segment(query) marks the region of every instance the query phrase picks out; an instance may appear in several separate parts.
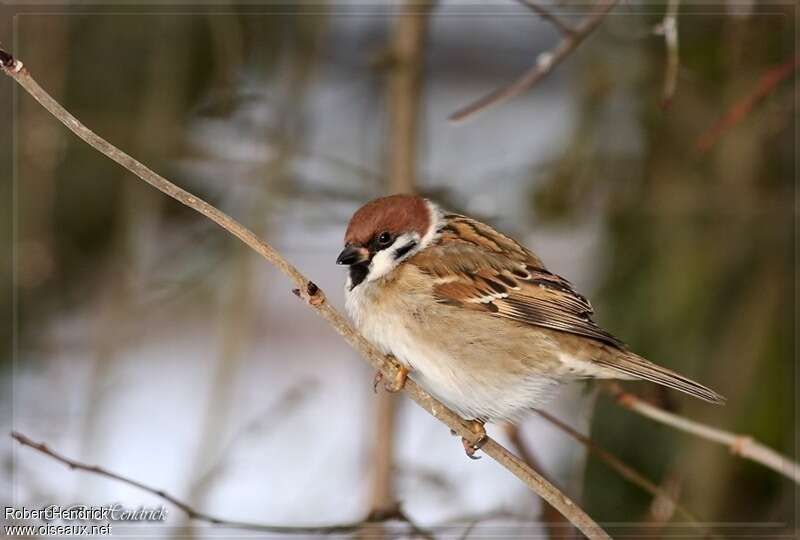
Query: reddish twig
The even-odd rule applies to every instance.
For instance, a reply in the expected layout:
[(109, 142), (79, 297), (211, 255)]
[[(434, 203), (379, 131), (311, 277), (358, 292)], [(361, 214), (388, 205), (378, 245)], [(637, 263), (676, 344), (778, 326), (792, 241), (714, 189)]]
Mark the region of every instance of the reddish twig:
[[(0, 48), (0, 65), (4, 73), (12, 78), (57, 119), (85, 142), (147, 183), (181, 203), (203, 215), (236, 237), (276, 267), (296, 285), (293, 292), (310, 306), (321, 316), (366, 360), (389, 380), (394, 380), (399, 367), (394, 359), (381, 353), (352, 327), (345, 318), (327, 301), (321, 289), (307, 278), (270, 245), (234, 219), (212, 205), (174, 184), (96, 134), (84, 125), (48, 94), (35, 80), (21, 62)], [(508, 470), (535, 492), (555, 507), (589, 538), (608, 539), (608, 535), (583, 510), (545, 479), (521, 460), (491, 438), (486, 438), (481, 450)], [(403, 389), (406, 394), (425, 410), (470, 443), (477, 444), (482, 438), (471, 429), (471, 424), (426, 392), (412, 380), (408, 380)]]
[(701, 153), (705, 153), (711, 150), (722, 136), (749, 115), (754, 108), (774, 91), (780, 83), (790, 76), (800, 65), (800, 55), (791, 58), (784, 63), (770, 69), (760, 78), (754, 90), (732, 106), (727, 111), (714, 125), (698, 137), (695, 144), (696, 150)]
[(572, 33), (566, 34), (555, 48), (549, 51), (539, 54), (534, 65), (514, 82), (507, 86), (495, 90), (481, 98), (453, 113), (449, 118), (454, 122), (459, 122), (468, 118), (489, 107), (506, 101), (530, 89), (562, 62), (578, 47), (589, 34), (596, 29), (619, 0), (600, 0), (594, 10), (576, 27)]

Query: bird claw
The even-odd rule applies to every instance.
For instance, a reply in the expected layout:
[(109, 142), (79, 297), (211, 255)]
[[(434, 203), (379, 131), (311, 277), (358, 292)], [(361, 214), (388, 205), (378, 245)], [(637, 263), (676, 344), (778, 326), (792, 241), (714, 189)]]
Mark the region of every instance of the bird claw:
[[(409, 370), (401, 365), (397, 370), (394, 380), (391, 384), (387, 383), (384, 384), (384, 388), (387, 392), (394, 393), (401, 391), (405, 386), (406, 381), (408, 378)], [(378, 385), (383, 381), (384, 377), (383, 373), (380, 371), (376, 371), (373, 381), (373, 390), (375, 394), (377, 392)]]
[(464, 448), (466, 456), (473, 460), (477, 460), (481, 459), (481, 456), (476, 456), (475, 454), (480, 448), (481, 444), (476, 444), (474, 445), (464, 438), (462, 438), (462, 444)]
[(478, 437), (475, 443), (472, 443), (465, 438), (462, 438), (462, 444), (468, 458), (475, 460), (480, 459), (480, 456), (476, 456), (475, 453), (482, 448), (488, 439), (483, 422), (476, 420), (471, 422), (471, 429)]

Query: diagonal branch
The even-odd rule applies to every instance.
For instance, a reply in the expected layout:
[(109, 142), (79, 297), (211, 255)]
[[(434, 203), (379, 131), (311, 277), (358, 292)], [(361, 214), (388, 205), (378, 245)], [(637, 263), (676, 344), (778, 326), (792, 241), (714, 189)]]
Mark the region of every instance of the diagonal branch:
[(781, 83), (792, 75), (800, 66), (800, 54), (793, 56), (777, 66), (771, 68), (760, 77), (754, 90), (732, 105), (720, 119), (712, 126), (698, 137), (695, 143), (696, 152), (703, 153), (709, 152), (725, 134), (748, 116), (758, 104), (772, 94)]
[[(152, 186), (210, 219), (243, 242), (276, 267), (296, 285), (295, 294), (304, 300), (377, 370), (389, 380), (394, 378), (398, 369), (397, 363), (390, 357), (382, 354), (352, 328), (345, 318), (326, 301), (324, 293), (302, 274), (271, 246), (235, 220), (212, 205), (167, 180), (90, 130), (53, 99), (35, 80), (21, 62), (0, 48), (0, 64), (4, 73), (12, 78), (57, 119), (88, 144)], [(605, 539), (610, 537), (582, 509), (519, 458), (492, 439), (487, 439), (481, 449), (526, 484), (530, 489), (556, 508), (590, 539)], [(407, 395), (429, 413), (469, 442), (477, 444), (479, 436), (472, 431), (468, 423), (409, 379), (404, 388)]]
[(514, 82), (509, 85), (495, 90), (481, 98), (453, 113), (449, 118), (452, 122), (460, 122), (491, 106), (507, 101), (530, 89), (540, 81), (571, 54), (600, 24), (619, 0), (600, 0), (591, 14), (586, 17), (570, 34), (566, 34), (554, 49), (539, 54), (534, 65)]
[(677, 415), (650, 404), (632, 394), (623, 391), (618, 384), (612, 383), (608, 387), (620, 405), (653, 420), (710, 441), (724, 445), (734, 454), (758, 463), (775, 471), (800, 484), (800, 465), (747, 435), (736, 434), (706, 425)]
[(387, 511), (370, 514), (363, 520), (333, 525), (305, 526), (282, 526), (223, 519), (197, 510), (185, 502), (160, 489), (156, 488), (101, 467), (76, 461), (50, 449), (46, 444), (36, 442), (19, 432), (12, 432), (10, 436), (20, 444), (31, 448), (65, 465), (71, 469), (84, 471), (108, 478), (147, 492), (177, 507), (191, 519), (208, 523), (213, 525), (264, 532), (286, 534), (324, 534), (356, 532), (366, 523), (383, 522), (395, 520), (407, 523), (416, 535), (430, 539), (431, 535), (413, 523), (398, 505)]
[(576, 33), (576, 29), (548, 10), (532, 0), (517, 0), (518, 3), (528, 8), (544, 20), (545, 20), (552, 24), (562, 35), (571, 36)]
[(670, 502), (675, 508), (694, 524), (704, 528), (693, 514), (676, 500), (667, 492), (644, 476), (639, 472), (628, 465), (622, 460), (598, 444), (593, 440), (557, 418), (542, 410), (536, 409), (536, 413), (548, 422), (562, 431), (584, 446), (588, 452), (594, 455), (625, 479), (646, 491), (655, 497), (659, 497)]
[[(569, 523), (558, 511), (546, 502), (542, 502), (541, 518), (547, 529), (550, 538), (557, 538), (568, 534), (573, 536), (574, 530), (569, 525)], [(543, 468), (534, 454), (526, 444), (521, 435), (519, 427), (514, 424), (506, 424), (506, 434), (512, 447), (516, 450), (517, 454), (530, 466), (544, 475)]]

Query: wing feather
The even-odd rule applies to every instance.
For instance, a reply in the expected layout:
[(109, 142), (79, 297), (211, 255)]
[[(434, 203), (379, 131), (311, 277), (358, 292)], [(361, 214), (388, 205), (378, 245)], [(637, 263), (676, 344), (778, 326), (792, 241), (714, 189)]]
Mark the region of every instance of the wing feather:
[(567, 280), (548, 271), (534, 254), (516, 242), (484, 224), (459, 215), (445, 215), (446, 224), (440, 231), (439, 242), (415, 255), (410, 261), (434, 281), (434, 297), (441, 303), (484, 312), (493, 316), (506, 318), (520, 323), (569, 333), (593, 339), (610, 346), (616, 350), (616, 354), (598, 355), (593, 361), (623, 375), (652, 381), (714, 403), (721, 403), (725, 399), (712, 390), (683, 376), (650, 362), (627, 350), (625, 344), (598, 326), (591, 318), (593, 310), (588, 300), (577, 292)]
[(650, 362), (628, 350), (625, 344), (598, 326), (592, 319), (592, 306), (586, 298), (576, 292), (569, 281), (548, 271), (535, 255), (518, 243), (482, 223), (459, 215), (445, 215), (446, 225), (441, 228), (438, 242), (408, 260), (430, 277), (434, 284), (434, 295), (437, 301), (464, 309), (472, 309), (525, 324), (569, 333), (593, 339), (610, 346), (612, 354), (599, 354), (593, 361), (623, 375), (647, 380), (673, 388), (713, 403), (721, 403), (725, 399), (712, 390), (681, 375)]
[(443, 303), (484, 311), (522, 323), (562, 331), (595, 339), (620, 349), (625, 348), (622, 342), (598, 326), (591, 318), (593, 310), (588, 300), (577, 292), (567, 280), (548, 271), (534, 254), (515, 241), (503, 235), (486, 225), (463, 216), (447, 215), (447, 225), (442, 229), (440, 241), (413, 258), (413, 263), (435, 279), (434, 296)]

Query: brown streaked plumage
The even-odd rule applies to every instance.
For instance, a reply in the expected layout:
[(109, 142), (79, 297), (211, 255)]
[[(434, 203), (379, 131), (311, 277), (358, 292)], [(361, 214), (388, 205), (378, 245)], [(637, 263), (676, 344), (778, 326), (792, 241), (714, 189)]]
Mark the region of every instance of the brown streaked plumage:
[[(434, 287), (434, 296), (437, 300), (475, 310), (484, 310), (520, 322), (569, 332), (600, 340), (615, 346), (623, 346), (621, 342), (603, 330), (591, 320), (592, 308), (586, 298), (576, 292), (568, 281), (547, 271), (534, 255), (517, 244), (515, 251), (488, 251), (496, 245), (497, 238), (493, 239), (477, 235), (470, 239), (442, 236), (440, 243), (416, 255), (409, 261), (443, 282)], [(458, 221), (462, 223), (473, 221), (458, 215)]]
[(489, 420), (514, 420), (531, 408), (540, 405), (557, 383), (580, 378), (645, 379), (711, 402), (722, 402), (724, 398), (704, 386), (636, 355), (625, 344), (592, 321), (593, 307), (568, 281), (550, 272), (533, 252), (487, 225), (462, 215), (442, 213), (436, 205), (420, 197), (397, 196), (375, 200), (354, 213), (345, 240), (367, 252), (352, 265), (346, 295), (348, 311), (365, 337), (381, 349), (396, 356), (419, 384), (467, 419)]

